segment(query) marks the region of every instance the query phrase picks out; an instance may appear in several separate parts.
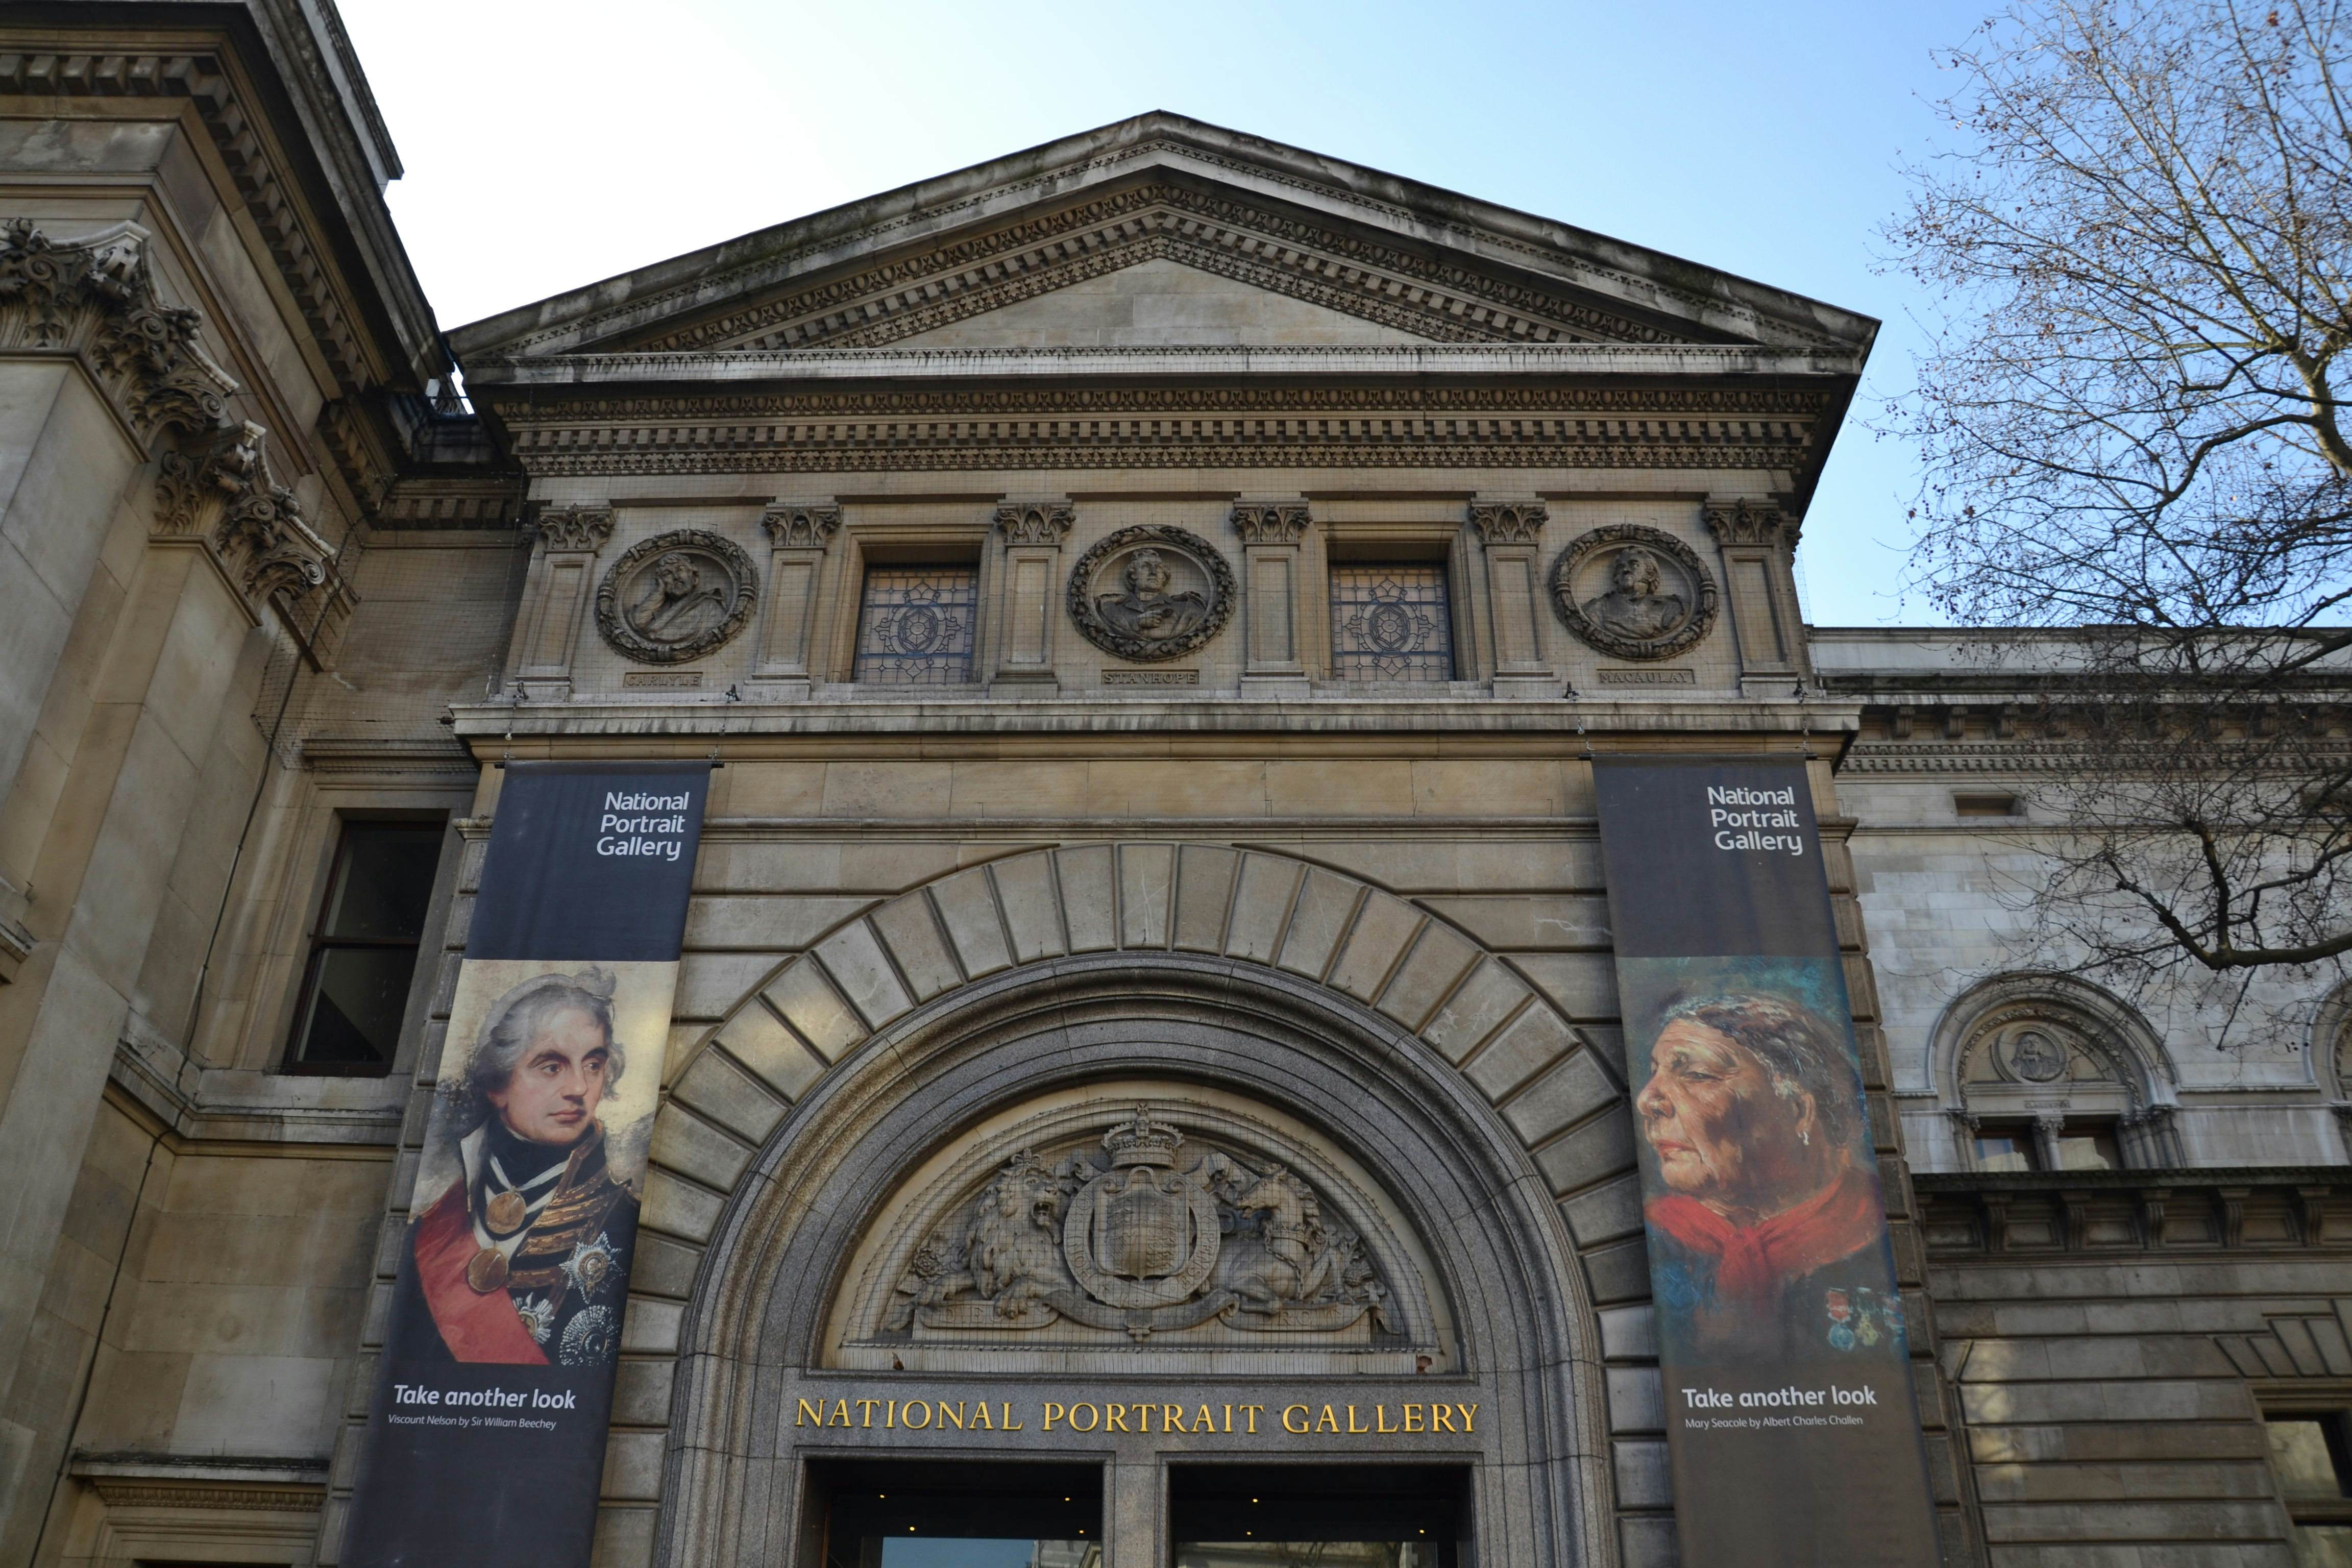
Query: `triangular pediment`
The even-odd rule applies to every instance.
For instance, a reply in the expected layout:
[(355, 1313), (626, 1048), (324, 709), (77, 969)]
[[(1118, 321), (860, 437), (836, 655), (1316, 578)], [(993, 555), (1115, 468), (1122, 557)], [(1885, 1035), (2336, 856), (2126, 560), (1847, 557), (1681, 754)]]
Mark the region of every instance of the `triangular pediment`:
[(457, 330), (451, 344), (467, 363), (578, 355), (991, 349), (1714, 344), (1851, 353), (1866, 346), (1874, 325), (1864, 317), (1587, 232), (1168, 114), (1153, 114), (763, 231)]

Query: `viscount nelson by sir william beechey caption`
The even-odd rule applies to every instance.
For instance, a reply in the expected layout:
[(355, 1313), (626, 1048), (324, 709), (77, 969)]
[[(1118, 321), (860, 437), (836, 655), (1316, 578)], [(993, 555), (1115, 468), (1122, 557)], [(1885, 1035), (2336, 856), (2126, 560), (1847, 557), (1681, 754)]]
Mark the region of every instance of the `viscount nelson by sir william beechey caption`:
[(422, 1212), (410, 1230), (418, 1282), (429, 1313), (400, 1325), (410, 1352), (459, 1363), (585, 1366), (606, 1364), (615, 1354), (638, 1199), (614, 1173), (601, 1108), (625, 1073), (627, 1055), (614, 1025), (614, 975), (593, 966), (573, 973), (542, 973), (508, 990), (490, 1005), (461, 1073), (443, 1077), (440, 1122), (455, 1139), (459, 1173)]

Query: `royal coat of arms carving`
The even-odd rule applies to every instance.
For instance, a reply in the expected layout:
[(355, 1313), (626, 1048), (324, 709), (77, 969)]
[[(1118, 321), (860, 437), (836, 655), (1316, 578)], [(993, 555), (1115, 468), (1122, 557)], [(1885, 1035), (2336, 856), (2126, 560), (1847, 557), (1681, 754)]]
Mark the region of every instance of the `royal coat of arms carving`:
[(1394, 1333), (1386, 1286), (1358, 1234), (1328, 1219), (1315, 1189), (1278, 1163), (1257, 1169), (1221, 1149), (1202, 1149), (1187, 1159), (1185, 1133), (1141, 1106), (1100, 1140), (1100, 1154), (1077, 1153), (1051, 1165), (1028, 1150), (1013, 1155), (981, 1193), (919, 1248), (887, 1315), (886, 1330), (927, 1338), (965, 1331), (1043, 1329), (1059, 1321), (1124, 1332), (1139, 1341), (1217, 1321), (1241, 1332), (1339, 1332), (1364, 1324), (1372, 1333)]

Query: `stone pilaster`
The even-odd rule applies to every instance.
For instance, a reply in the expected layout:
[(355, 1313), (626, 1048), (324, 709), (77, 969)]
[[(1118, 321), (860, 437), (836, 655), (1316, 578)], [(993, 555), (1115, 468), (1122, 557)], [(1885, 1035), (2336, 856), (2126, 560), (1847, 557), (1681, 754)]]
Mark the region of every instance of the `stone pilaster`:
[(752, 700), (775, 701), (805, 700), (812, 689), (811, 648), (816, 598), (825, 553), (841, 523), (840, 507), (829, 504), (777, 504), (768, 508), (760, 520), (772, 542), (766, 615), (762, 620), (752, 677), (744, 694)]
[(1055, 608), (1059, 597), (1058, 567), (1063, 541), (1075, 523), (1075, 510), (1066, 500), (1000, 504), (993, 523), (1003, 552), (996, 640), (999, 650), (991, 683), (1049, 691), (1058, 689), (1051, 646)]
[(1309, 689), (1299, 641), (1302, 542), (1311, 521), (1306, 502), (1241, 502), (1233, 508), (1229, 519), (1244, 542), (1243, 589), (1245, 621), (1245, 664), (1241, 683), (1245, 695), (1271, 697), (1304, 697)]
[(536, 521), (541, 554), (526, 594), (526, 610), (515, 663), (515, 685), (530, 700), (564, 700), (570, 697), (572, 665), (593, 584), (596, 554), (614, 531), (614, 516), (610, 508), (571, 507), (543, 510)]
[(1542, 587), (1537, 556), (1549, 510), (1540, 501), (1480, 502), (1470, 505), (1470, 521), (1481, 540), (1495, 665), (1492, 688), (1496, 698), (1553, 699), (1563, 695), (1563, 689), (1546, 658), (1543, 642)]
[(1806, 677), (1801, 616), (1794, 588), (1793, 556), (1800, 532), (1799, 520), (1774, 502), (1741, 498), (1710, 499), (1704, 507), (1704, 520), (1721, 551), (1737, 647), (1740, 658), (1742, 691), (1749, 695), (1782, 697), (1795, 695)]

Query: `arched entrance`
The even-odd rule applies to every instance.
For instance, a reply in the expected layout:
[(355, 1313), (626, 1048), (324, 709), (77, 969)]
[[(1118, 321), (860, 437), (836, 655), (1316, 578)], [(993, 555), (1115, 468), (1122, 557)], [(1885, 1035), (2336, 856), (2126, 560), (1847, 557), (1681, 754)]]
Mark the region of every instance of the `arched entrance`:
[[(1412, 1465), (1459, 1475), (1480, 1551), (1527, 1563), (1613, 1562), (1617, 1552), (1594, 1279), (1614, 1301), (1641, 1267), (1622, 1089), (1602, 1054), (1508, 966), (1429, 913), (1349, 878), (1267, 853), (1125, 844), (1028, 854), (969, 870), (865, 912), (768, 977), (677, 1070), (654, 1139), (631, 1339), (606, 1492), (639, 1497), (655, 1561), (716, 1564), (814, 1561), (826, 1464), (935, 1455), (1092, 1465), (1102, 1472), (1113, 1563), (1164, 1563), (1181, 1493), (1215, 1466)], [(1060, 1216), (1117, 1161), (1103, 1141), (1141, 1100), (1187, 1138), (1234, 1230), (1240, 1182), (1284, 1170), (1330, 1233), (1360, 1242), (1354, 1297), (1387, 1293), (1388, 1326), (1343, 1318), (1327, 1289), (1302, 1318), (1279, 1300), (1178, 1324), (1234, 1279), (1272, 1215), (1244, 1214), (1217, 1275), (1138, 1339), (1095, 1298), (1018, 1310), (1054, 1331), (956, 1334), (983, 1296), (971, 1286), (895, 1325), (885, 1308), (924, 1291), (908, 1226), (945, 1239), (1022, 1149), (1060, 1174)], [(1043, 1429), (1044, 1405), (1171, 1404), (1184, 1387), (1179, 1430)], [(1201, 1404), (1261, 1407), (1256, 1432), (1197, 1432)], [(939, 1427), (939, 1392), (993, 1405), (990, 1425)], [(889, 1402), (921, 1401), (911, 1434)], [(1448, 1433), (1426, 1407), (1454, 1406)]]

